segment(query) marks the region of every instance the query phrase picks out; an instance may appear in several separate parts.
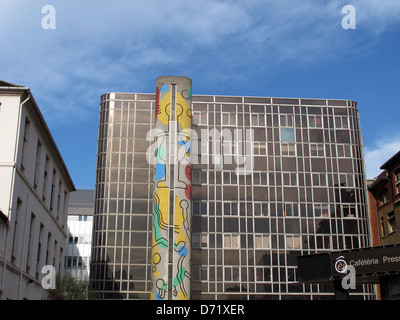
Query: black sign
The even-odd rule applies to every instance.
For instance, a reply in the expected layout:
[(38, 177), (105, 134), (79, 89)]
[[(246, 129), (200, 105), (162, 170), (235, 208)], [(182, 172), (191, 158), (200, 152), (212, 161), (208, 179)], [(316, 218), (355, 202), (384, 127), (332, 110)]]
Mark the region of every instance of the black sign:
[(347, 273), (347, 266), (350, 265), (355, 268), (356, 275), (369, 275), (400, 271), (400, 245), (396, 246), (391, 246), (370, 248), (354, 251), (347, 251), (330, 253), (331, 275), (334, 277), (341, 277)]

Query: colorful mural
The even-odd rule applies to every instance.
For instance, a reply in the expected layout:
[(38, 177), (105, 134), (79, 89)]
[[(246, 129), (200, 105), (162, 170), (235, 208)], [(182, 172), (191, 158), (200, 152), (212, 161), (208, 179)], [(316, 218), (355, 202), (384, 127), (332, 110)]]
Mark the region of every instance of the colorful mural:
[[(171, 299), (183, 300), (190, 299), (191, 289), (190, 279), (191, 275), (191, 151), (191, 125), (192, 121), (191, 108), (192, 97), (191, 80), (184, 77), (162, 77), (157, 80), (156, 93), (155, 129), (162, 129), (155, 137), (156, 149), (155, 154), (154, 179), (155, 183), (154, 196), (153, 229), (152, 242), (152, 282), (151, 299), (162, 300), (169, 298), (169, 291)], [(172, 255), (172, 270), (168, 267), (169, 255)], [(169, 274), (173, 282), (168, 284)], [(174, 221), (169, 221), (171, 217)]]

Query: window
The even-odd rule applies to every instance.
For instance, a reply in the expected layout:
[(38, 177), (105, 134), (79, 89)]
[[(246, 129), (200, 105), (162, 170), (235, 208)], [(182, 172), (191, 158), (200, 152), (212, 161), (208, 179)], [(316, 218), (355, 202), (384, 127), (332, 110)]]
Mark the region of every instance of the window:
[(233, 158), (236, 154), (237, 156), (237, 144), (229, 140), (223, 140), (222, 143), (222, 154), (224, 155), (224, 159), (225, 163), (230, 164), (232, 164), (232, 156)]
[(329, 217), (329, 209), (328, 204), (324, 203), (314, 203), (314, 217)]
[(254, 171), (252, 175), (253, 177), (253, 185), (267, 185), (267, 181), (268, 173), (266, 172)]
[(355, 218), (356, 216), (356, 208), (355, 204), (343, 204), (342, 207), (343, 217), (350, 218)]
[(224, 248), (239, 248), (239, 235), (235, 234), (224, 234)]
[(295, 132), (294, 128), (282, 128), (280, 129), (281, 137), (281, 142), (286, 142), (291, 143), (295, 142)]
[(400, 193), (400, 169), (397, 169), (395, 172), (395, 182), (396, 192), (399, 193)]
[(193, 201), (192, 204), (192, 214), (195, 215), (207, 215), (207, 202), (197, 201)]
[(317, 249), (330, 249), (330, 236), (326, 235), (317, 235), (316, 238), (316, 245)]
[(193, 170), (192, 173), (192, 183), (195, 185), (203, 184), (207, 184), (207, 179), (208, 175), (206, 171), (197, 170)]
[(207, 125), (207, 113), (205, 112), (193, 111), (193, 115), (192, 113), (193, 119), (193, 124), (198, 125)]
[(337, 116), (333, 119), (335, 119), (335, 128), (338, 129), (348, 129), (348, 118), (345, 116)]
[(282, 175), (283, 185), (286, 186), (296, 186), (297, 184), (297, 174), (292, 172), (283, 172)]
[(326, 174), (324, 173), (313, 173), (312, 176), (312, 182), (313, 186), (326, 186)]
[(380, 193), (379, 196), (379, 202), (380, 206), (381, 206), (389, 202), (388, 190), (386, 189)]
[(239, 275), (239, 268), (237, 267), (228, 266), (224, 267), (224, 280), (227, 281), (240, 281)]
[(298, 235), (286, 235), (285, 238), (286, 244), (286, 248), (289, 249), (301, 249), (301, 237)]
[(195, 266), (192, 267), (193, 276), (193, 280), (196, 281), (207, 281), (208, 279), (207, 267)]
[(290, 282), (295, 282), (297, 281), (296, 276), (296, 268), (294, 267), (288, 267), (286, 268), (287, 274), (287, 281)]
[(309, 115), (308, 120), (309, 120), (308, 122), (309, 128), (322, 128), (322, 117), (319, 115)]
[(34, 179), (34, 188), (37, 188), (38, 181), (38, 177), (40, 164), (41, 151), (42, 145), (39, 139), (37, 143), (35, 166)]
[(390, 234), (396, 232), (396, 222), (394, 212), (390, 212), (387, 217), (388, 229), (388, 233)]
[(381, 236), (382, 238), (385, 237), (386, 233), (385, 235), (384, 221), (384, 218), (382, 217), (380, 217), (380, 224)]
[(236, 115), (235, 113), (231, 113), (223, 112), (222, 115), (222, 125), (228, 125), (235, 126), (236, 124)]
[(58, 219), (58, 215), (60, 212), (60, 208), (61, 196), (62, 182), (63, 181), (59, 180), (58, 192), (57, 201), (57, 217)]
[(354, 178), (353, 174), (339, 174), (339, 180), (338, 182), (339, 186), (344, 187), (354, 187)]
[(257, 142), (253, 142), (253, 155), (266, 155), (266, 144), (264, 143)]
[(251, 125), (254, 126), (265, 126), (265, 115), (263, 114), (251, 114)]
[(204, 233), (193, 233), (192, 242), (193, 240), (193, 247), (196, 248), (207, 248), (208, 246), (208, 234)]
[(319, 157), (323, 157), (325, 156), (325, 152), (324, 145), (322, 144), (310, 144), (310, 155), (313, 156)]
[(29, 134), (30, 122), (28, 118), (26, 118), (25, 121), (25, 123), (23, 137), (22, 151), (21, 162), (21, 169), (24, 170), (25, 159), (26, 155), (25, 156), (26, 150), (26, 146), (28, 142)]
[(54, 199), (55, 193), (54, 195), (55, 190), (56, 176), (56, 171), (57, 170), (53, 169), (52, 186), (51, 185), (50, 202), (50, 210), (53, 210)]
[(73, 244), (77, 244), (79, 239), (78, 237), (69, 236), (69, 243)]
[(337, 157), (342, 158), (346, 158), (351, 157), (351, 149), (350, 145), (337, 144)]
[(260, 202), (253, 202), (253, 212), (254, 216), (269, 216), (268, 203)]
[(293, 115), (289, 115), (285, 114), (284, 115), (280, 115), (280, 126), (283, 127), (293, 127)]
[(226, 216), (231, 216), (229, 215), (236, 216), (238, 215), (238, 203), (236, 202), (224, 202), (223, 205), (223, 214)]
[(254, 237), (254, 242), (255, 248), (260, 249), (269, 249), (270, 247), (270, 237), (269, 235), (261, 234), (255, 234)]
[(298, 203), (285, 203), (284, 206), (284, 215), (287, 217), (297, 217), (299, 216)]
[(281, 155), (284, 156), (296, 156), (296, 152), (295, 143), (282, 143), (281, 146)]
[(271, 268), (269, 267), (257, 267), (256, 270), (256, 281), (259, 282), (270, 282), (271, 280)]
[(223, 184), (236, 185), (237, 185), (238, 181), (237, 175), (235, 171), (223, 171), (222, 175), (223, 179)]

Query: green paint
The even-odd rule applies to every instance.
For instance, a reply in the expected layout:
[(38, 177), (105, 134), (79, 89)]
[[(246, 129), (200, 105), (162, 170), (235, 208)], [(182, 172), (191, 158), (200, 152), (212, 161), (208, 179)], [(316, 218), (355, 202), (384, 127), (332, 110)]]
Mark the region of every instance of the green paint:
[(185, 275), (185, 271), (187, 270), (183, 267), (181, 267), (180, 269), (179, 267), (176, 277), (174, 279), (173, 283), (174, 287), (176, 287), (181, 283), (183, 282)]
[(166, 160), (166, 149), (162, 146), (161, 146), (157, 148), (155, 152), (156, 161), (159, 163), (164, 163)]
[(153, 227), (155, 240), (157, 244), (158, 245), (164, 248), (168, 248), (168, 242), (165, 238), (161, 236), (160, 223), (160, 212), (159, 205), (156, 203), (154, 207), (154, 216)]

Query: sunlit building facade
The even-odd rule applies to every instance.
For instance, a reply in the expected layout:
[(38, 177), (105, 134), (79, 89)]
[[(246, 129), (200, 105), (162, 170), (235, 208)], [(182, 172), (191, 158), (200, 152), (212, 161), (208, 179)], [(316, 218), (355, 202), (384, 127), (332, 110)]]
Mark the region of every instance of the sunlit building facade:
[[(296, 256), (370, 246), (363, 149), (357, 102), (346, 100), (336, 100), (192, 95), (192, 169), (191, 174), (192, 238), (191, 299), (334, 299), (333, 286), (322, 284), (300, 284), (296, 277)], [(153, 128), (156, 99), (154, 94), (128, 93), (109, 93), (101, 96), (97, 166), (91, 280), (96, 292), (105, 299), (149, 299), (151, 290), (154, 169), (145, 154), (153, 142), (147, 134)], [(374, 299), (373, 287), (359, 286), (350, 296), (355, 299)]]
[(94, 190), (78, 190), (71, 193), (68, 209), (68, 228), (66, 246), (65, 264), (64, 269), (66, 274), (70, 275), (79, 281), (85, 281), (89, 280), (91, 248), (91, 244), (93, 224), (94, 198)]

